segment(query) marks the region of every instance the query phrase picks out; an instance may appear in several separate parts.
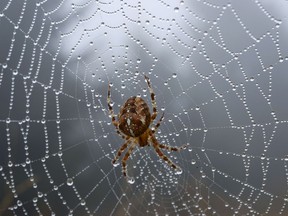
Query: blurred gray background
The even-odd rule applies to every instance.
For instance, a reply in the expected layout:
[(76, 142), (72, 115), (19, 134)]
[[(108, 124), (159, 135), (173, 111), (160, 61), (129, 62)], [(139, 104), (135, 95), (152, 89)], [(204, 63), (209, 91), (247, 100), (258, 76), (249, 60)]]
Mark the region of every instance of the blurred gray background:
[[(148, 0), (144, 1), (120, 0), (113, 1), (103, 0), (21, 1), (1, 0), (0, 5), (0, 198), (0, 215), (197, 215), (288, 215), (288, 96), (288, 70), (288, 24), (287, 20), (288, 2), (284, 0), (238, 1), (234, 0), (204, 1), (189, 0), (175, 1)], [(158, 111), (157, 121), (165, 110), (165, 117), (156, 135), (158, 141), (173, 146), (189, 145), (187, 149), (174, 153), (163, 151), (174, 162), (181, 167), (183, 172), (179, 175), (159, 158), (152, 147), (136, 148), (128, 161), (128, 175), (136, 181), (131, 185), (122, 175), (121, 166), (113, 167), (111, 161), (124, 140), (118, 136), (107, 111), (107, 96), (108, 82), (112, 83), (111, 91), (114, 111), (118, 113), (120, 106), (131, 96), (138, 95), (145, 99), (151, 108), (151, 100), (143, 74), (149, 77), (156, 96)]]

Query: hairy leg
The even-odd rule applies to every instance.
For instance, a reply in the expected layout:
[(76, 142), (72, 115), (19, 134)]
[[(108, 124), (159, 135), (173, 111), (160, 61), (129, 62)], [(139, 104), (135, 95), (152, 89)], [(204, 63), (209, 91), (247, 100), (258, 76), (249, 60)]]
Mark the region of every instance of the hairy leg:
[(153, 145), (154, 148), (159, 157), (164, 160), (164, 161), (168, 163), (168, 165), (175, 169), (181, 170), (181, 168), (176, 165), (165, 155), (164, 154), (160, 149), (160, 145), (157, 140), (151, 132), (151, 137)]
[(116, 119), (116, 118), (113, 108), (111, 104), (111, 90), (110, 83), (109, 81), (108, 88), (108, 92), (107, 101), (109, 112), (110, 117), (111, 115), (112, 122), (116, 129), (117, 134), (123, 138), (124, 139), (129, 139), (126, 136), (119, 131), (119, 126), (118, 128), (119, 124), (117, 120)]
[(131, 140), (127, 140), (118, 150), (117, 153), (112, 161), (112, 165), (113, 163), (114, 165), (119, 158), (123, 152), (128, 146), (131, 142)]
[(133, 143), (128, 150), (122, 160), (122, 169), (124, 177), (127, 177), (127, 172), (126, 163), (129, 157), (134, 149), (136, 145), (137, 144)]
[(148, 86), (151, 97), (152, 105), (153, 109), (153, 113), (151, 117), (151, 123), (157, 116), (157, 107), (155, 98), (155, 94), (152, 88), (150, 83), (150, 79), (145, 75), (144, 76)]
[(151, 130), (153, 134), (156, 133), (156, 132), (159, 127), (161, 123), (164, 118), (164, 112), (163, 112), (161, 117), (155, 126), (156, 127), (152, 130)]

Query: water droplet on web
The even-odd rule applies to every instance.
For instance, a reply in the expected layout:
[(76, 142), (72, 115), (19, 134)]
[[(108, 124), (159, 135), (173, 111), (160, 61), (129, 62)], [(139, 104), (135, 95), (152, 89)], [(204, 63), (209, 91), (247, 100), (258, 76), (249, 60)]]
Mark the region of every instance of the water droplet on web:
[(12, 167), (13, 165), (12, 161), (9, 161), (8, 163), (8, 167)]
[(6, 118), (6, 122), (8, 125), (11, 121), (11, 119), (10, 118)]
[(32, 161), (28, 158), (26, 158), (26, 162), (25, 160), (26, 164), (30, 164), (31, 162)]
[(83, 206), (87, 204), (86, 203), (85, 200), (81, 200), (80, 204)]
[(121, 86), (122, 89), (125, 89), (126, 87), (125, 83), (124, 85), (123, 83)]
[(179, 12), (179, 8), (177, 7), (175, 7), (174, 10), (174, 12)]
[(128, 176), (127, 181), (129, 184), (134, 184), (135, 183), (135, 179), (133, 177), (129, 177)]
[(193, 159), (191, 162), (192, 165), (195, 165), (196, 163), (197, 162)]
[(120, 162), (119, 164), (119, 161), (115, 161), (117, 162), (113, 163), (114, 168), (115, 167), (119, 166)]
[(16, 69), (13, 70), (13, 75), (17, 75), (18, 74), (18, 70)]
[(181, 175), (183, 172), (181, 168), (177, 168), (175, 173), (178, 175)]
[(22, 202), (19, 200), (18, 199), (17, 204), (19, 207), (22, 206)]
[(177, 78), (177, 74), (175, 73), (173, 73), (172, 76), (173, 78)]
[(73, 179), (72, 178), (68, 178), (66, 182), (66, 183), (68, 186), (72, 186), (73, 184)]
[(137, 63), (141, 63), (141, 59), (137, 59)]

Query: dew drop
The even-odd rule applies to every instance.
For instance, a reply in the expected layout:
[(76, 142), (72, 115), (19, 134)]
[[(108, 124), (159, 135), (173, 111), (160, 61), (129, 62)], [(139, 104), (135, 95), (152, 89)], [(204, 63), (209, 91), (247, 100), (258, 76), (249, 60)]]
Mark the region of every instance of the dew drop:
[(19, 200), (18, 199), (17, 204), (19, 207), (22, 206), (22, 202)]
[(38, 194), (37, 192), (38, 198), (42, 198), (43, 197), (43, 193), (42, 192), (38, 192)]
[(26, 158), (26, 162), (25, 160), (26, 164), (30, 164), (31, 162), (32, 161), (28, 158)]
[(175, 7), (174, 10), (174, 12), (179, 12), (179, 8), (177, 7)]
[(193, 159), (191, 162), (192, 165), (195, 165), (196, 163), (197, 162)]
[(13, 70), (13, 75), (17, 75), (18, 74), (18, 70), (16, 69)]
[(115, 167), (119, 166), (120, 162), (119, 164), (119, 161), (115, 161), (117, 162), (113, 163), (114, 168)]
[(11, 119), (10, 118), (6, 118), (6, 122), (8, 125), (11, 121)]
[(8, 66), (7, 63), (3, 63), (2, 66), (5, 70)]
[(80, 204), (83, 206), (87, 204), (86, 203), (85, 200), (81, 200)]
[(175, 74), (174, 72), (172, 75), (173, 78), (176, 78), (177, 76), (176, 72)]
[(13, 166), (13, 162), (11, 161), (8, 162), (8, 167), (12, 167)]
[(183, 172), (181, 168), (177, 168), (176, 173), (177, 175), (181, 175)]
[(127, 181), (129, 184), (134, 184), (135, 183), (135, 179), (133, 177), (129, 177), (128, 176)]
[(266, 158), (264, 154), (262, 154), (260, 158), (262, 160), (264, 160)]
[(72, 186), (73, 184), (73, 179), (72, 178), (68, 178), (66, 182), (68, 186)]

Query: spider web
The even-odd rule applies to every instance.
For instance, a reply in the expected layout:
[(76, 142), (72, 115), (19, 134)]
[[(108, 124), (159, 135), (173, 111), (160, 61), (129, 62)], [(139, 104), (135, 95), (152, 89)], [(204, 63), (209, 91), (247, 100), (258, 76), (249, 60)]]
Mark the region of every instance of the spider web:
[[(288, 43), (287, 0), (222, 1), (171, 1), (94, 0), (24, 1), (1, 0), (0, 5), (0, 136), (1, 140), (0, 151), (0, 215), (255, 215), (288, 215), (288, 210), (288, 114), (287, 81)], [(157, 121), (165, 110), (165, 118), (156, 134), (158, 141), (173, 146), (189, 145), (188, 149), (174, 153), (164, 152), (168, 157), (181, 167), (183, 172), (179, 175), (159, 158), (151, 147), (136, 148), (128, 161), (128, 174), (135, 179), (129, 182), (123, 177), (120, 166), (114, 167), (111, 162), (117, 150), (124, 141), (117, 134), (108, 115), (107, 98), (108, 80), (112, 83), (113, 109), (117, 112), (126, 99), (134, 95), (142, 96), (151, 107), (150, 95), (143, 74), (148, 75), (156, 95), (158, 111)]]

